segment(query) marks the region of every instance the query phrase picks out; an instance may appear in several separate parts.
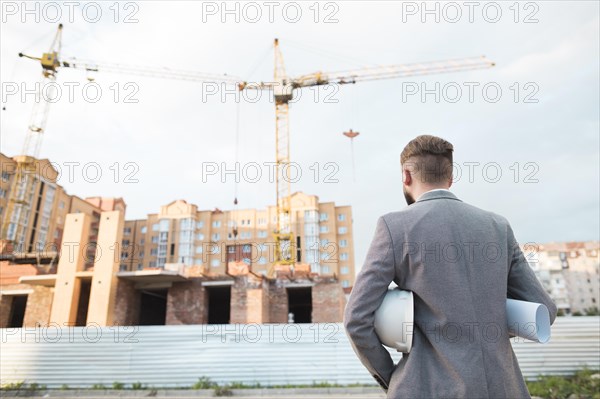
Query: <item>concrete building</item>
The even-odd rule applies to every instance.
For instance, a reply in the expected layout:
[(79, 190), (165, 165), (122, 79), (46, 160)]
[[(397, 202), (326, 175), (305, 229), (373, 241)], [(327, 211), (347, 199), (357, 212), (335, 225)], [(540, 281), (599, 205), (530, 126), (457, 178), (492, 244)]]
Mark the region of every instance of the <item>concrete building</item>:
[(584, 313), (600, 308), (600, 243), (596, 241), (589, 241), (585, 242), (575, 242), (553, 243), (538, 245), (525, 245), (523, 249), (528, 259), (530, 265), (553, 299), (563, 314)]
[[(1, 155), (0, 204), (4, 229), (0, 254), (0, 327), (98, 324), (103, 325), (234, 323), (341, 322), (346, 294), (354, 282), (354, 257), (351, 207), (319, 202), (318, 197), (299, 193), (293, 194), (291, 224), (295, 238), (291, 248), (296, 257), (294, 266), (275, 266), (273, 232), (275, 224), (275, 208), (222, 211), (218, 209), (203, 210), (182, 200), (174, 201), (142, 220), (124, 221), (126, 206), (121, 198), (92, 197), (84, 199), (68, 194), (57, 182), (59, 173), (48, 160), (36, 160), (25, 185), (15, 177), (16, 159)], [(8, 204), (9, 191), (26, 187), (26, 206)]]
[(160, 268), (131, 271), (119, 271), (120, 249), (118, 243), (122, 242), (124, 228), (123, 211), (116, 210), (101, 212), (93, 268), (87, 268), (87, 246), (90, 235), (90, 217), (83, 213), (67, 215), (60, 259), (56, 273), (46, 273), (32, 265), (12, 265), (5, 261), (0, 264), (0, 327), (71, 326), (96, 325), (100, 326), (133, 325), (260, 323), (278, 323), (341, 322), (345, 303), (344, 291), (336, 277), (311, 272), (309, 264), (298, 263), (294, 266), (277, 266), (273, 277), (254, 273), (248, 263), (235, 260), (227, 261), (225, 273), (206, 272), (202, 266), (166, 263)]

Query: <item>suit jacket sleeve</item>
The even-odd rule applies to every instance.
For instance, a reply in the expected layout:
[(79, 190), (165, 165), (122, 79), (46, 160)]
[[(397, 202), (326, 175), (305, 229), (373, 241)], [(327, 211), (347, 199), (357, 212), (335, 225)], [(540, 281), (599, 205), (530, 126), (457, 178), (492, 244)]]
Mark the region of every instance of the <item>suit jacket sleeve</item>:
[(390, 233), (386, 223), (381, 216), (377, 223), (376, 231), (364, 264), (357, 277), (344, 313), (344, 325), (351, 344), (359, 359), (381, 386), (387, 390), (392, 372), (394, 368), (394, 364), (389, 353), (382, 345), (374, 330), (374, 314), (381, 304), (387, 292), (388, 287), (395, 275), (394, 250)]
[(510, 267), (508, 276), (507, 297), (513, 299), (541, 303), (545, 305), (548, 309), (550, 317), (550, 323), (553, 324), (557, 314), (557, 307), (536, 276), (534, 272), (528, 263), (514, 236), (512, 229), (508, 225), (508, 238), (509, 244), (508, 248), (512, 254)]

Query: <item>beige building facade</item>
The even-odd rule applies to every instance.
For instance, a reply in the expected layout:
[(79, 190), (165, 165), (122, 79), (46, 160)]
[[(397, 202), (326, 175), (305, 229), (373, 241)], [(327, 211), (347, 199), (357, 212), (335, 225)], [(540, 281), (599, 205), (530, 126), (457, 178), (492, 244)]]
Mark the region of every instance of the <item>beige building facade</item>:
[[(142, 270), (148, 268), (163, 268), (168, 262), (200, 267), (207, 274), (221, 275), (227, 273), (227, 262), (234, 261), (246, 262), (252, 272), (264, 275), (268, 274), (274, 260), (274, 241), (272, 233), (275, 228), (276, 207), (272, 206), (262, 210), (252, 209), (224, 211), (220, 210), (199, 210), (197, 206), (180, 199), (162, 207), (158, 214), (149, 214), (147, 219), (125, 221), (120, 270)], [(296, 238), (292, 246), (297, 262), (310, 265), (310, 271), (322, 275), (337, 276), (344, 288), (350, 288), (354, 281), (354, 248), (352, 224), (352, 210), (350, 206), (337, 206), (332, 202), (320, 202), (317, 196), (297, 192), (292, 195), (292, 230)]]
[(600, 308), (600, 243), (596, 241), (551, 243), (541, 245), (533, 244), (525, 245), (523, 249), (530, 265), (555, 302), (559, 310), (564, 314), (583, 314)]

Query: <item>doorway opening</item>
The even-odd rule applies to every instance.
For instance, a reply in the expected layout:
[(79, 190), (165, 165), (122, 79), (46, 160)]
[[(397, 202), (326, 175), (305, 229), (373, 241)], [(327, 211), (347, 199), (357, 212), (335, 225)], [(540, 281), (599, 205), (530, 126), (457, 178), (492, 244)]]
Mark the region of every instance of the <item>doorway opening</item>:
[(25, 313), (28, 295), (14, 295), (12, 297), (9, 322), (7, 327), (12, 328), (19, 328), (23, 327)]
[(208, 324), (230, 324), (231, 293), (231, 286), (211, 286), (207, 288), (208, 296)]
[(139, 325), (165, 325), (166, 319), (167, 299), (168, 289), (158, 289), (156, 290), (142, 290), (140, 293), (140, 304)]
[(287, 287), (288, 305), (288, 314), (292, 314), (294, 323), (312, 323), (312, 287)]

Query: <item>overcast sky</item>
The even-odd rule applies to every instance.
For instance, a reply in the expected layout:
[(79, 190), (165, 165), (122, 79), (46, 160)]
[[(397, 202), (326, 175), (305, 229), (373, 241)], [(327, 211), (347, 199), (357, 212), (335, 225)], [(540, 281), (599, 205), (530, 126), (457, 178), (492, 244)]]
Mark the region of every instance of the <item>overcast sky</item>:
[[(279, 38), (289, 77), (317, 71), (335, 71), (377, 65), (409, 63), (484, 55), (497, 63), (496, 68), (440, 75), (359, 83), (338, 88), (305, 89), (300, 99), (290, 107), (291, 157), (302, 169), (302, 176), (292, 189), (318, 195), (321, 200), (353, 207), (356, 266), (361, 267), (379, 215), (404, 208), (398, 156), (408, 141), (421, 133), (441, 136), (454, 143), (458, 178), (452, 189), (462, 200), (508, 217), (520, 242), (599, 240), (599, 2), (558, 1), (521, 3), (515, 8), (513, 2), (479, 3), (471, 10), (462, 3), (428, 3), (437, 14), (424, 14), (420, 3), (362, 2), (298, 3), (277, 3), (271, 10), (262, 2), (238, 3), (237, 13), (224, 14), (221, 3), (171, 2), (103, 3), (97, 23), (95, 4), (77, 3), (72, 10), (59, 2), (34, 14), (22, 14), (21, 2), (2, 3), (1, 70), (3, 97), (1, 152), (12, 157), (20, 153), (34, 98), (30, 95), (23, 102), (19, 94), (6, 96), (8, 84), (17, 83), (19, 91), (33, 88), (42, 68), (34, 61), (17, 57), (18, 52), (39, 56), (50, 44), (57, 25), (56, 10), (62, 10), (64, 56), (124, 64), (230, 74), (252, 81), (273, 79), (273, 38)], [(127, 219), (142, 218), (175, 199), (185, 199), (203, 209), (231, 209), (235, 190), (233, 175), (202, 178), (203, 165), (263, 164), (275, 161), (274, 106), (267, 93), (253, 103), (249, 95), (237, 103), (234, 96), (207, 95), (207, 87), (199, 83), (62, 69), (58, 76), (64, 96), (52, 107), (40, 156), (62, 165), (61, 183), (69, 193), (81, 196), (121, 196), (127, 201)], [(275, 189), (264, 166), (260, 182), (239, 182), (239, 208), (261, 208), (274, 203)], [(92, 78), (103, 95), (96, 103), (85, 100), (81, 89)], [(351, 145), (341, 133), (351, 128), (361, 133), (354, 141), (355, 174), (353, 178)], [(88, 177), (82, 177), (83, 164), (98, 163), (103, 175), (94, 183), (94, 165), (88, 167)], [(66, 174), (68, 162), (80, 162), (72, 179)], [(73, 103), (68, 100), (68, 85), (76, 84)], [(123, 97), (129, 94), (138, 103), (126, 103)], [(239, 127), (238, 156), (236, 152), (236, 123)], [(254, 178), (254, 171), (246, 168), (246, 177)], [(121, 97), (115, 102), (116, 87)]]

